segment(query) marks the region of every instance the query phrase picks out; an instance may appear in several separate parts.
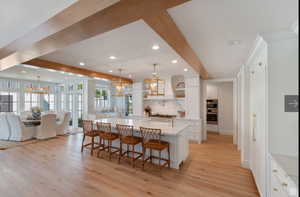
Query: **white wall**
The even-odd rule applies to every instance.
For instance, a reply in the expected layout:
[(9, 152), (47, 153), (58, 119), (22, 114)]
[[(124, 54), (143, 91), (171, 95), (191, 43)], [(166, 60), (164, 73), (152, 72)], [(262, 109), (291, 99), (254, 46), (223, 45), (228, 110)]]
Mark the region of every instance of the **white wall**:
[(295, 156), (299, 155), (298, 149), (299, 143), (298, 139), (299, 133), (299, 127), (298, 122), (299, 120), (298, 113), (292, 113), (284, 112), (284, 95), (299, 95), (299, 89), (298, 85), (299, 77), (299, 59), (298, 36), (289, 36), (283, 39), (272, 41), (268, 41), (269, 65), (269, 105), (269, 132), (270, 152), (280, 154)]
[(231, 82), (225, 82), (223, 83), (219, 83), (218, 86), (218, 91), (219, 111), (219, 122), (218, 120), (219, 128), (219, 133), (223, 135), (233, 135), (233, 83)]

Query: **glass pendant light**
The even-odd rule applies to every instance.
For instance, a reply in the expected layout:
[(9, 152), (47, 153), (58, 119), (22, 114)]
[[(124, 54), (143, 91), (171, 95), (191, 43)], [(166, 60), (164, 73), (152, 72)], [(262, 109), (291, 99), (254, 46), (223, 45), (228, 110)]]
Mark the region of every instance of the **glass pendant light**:
[(118, 69), (119, 73), (119, 78), (117, 80), (113, 81), (112, 82), (113, 87), (114, 85), (115, 94), (112, 96), (120, 97), (125, 96), (125, 90), (126, 86), (128, 83), (124, 81), (121, 77), (121, 76), (123, 69), (119, 68), (121, 69)]

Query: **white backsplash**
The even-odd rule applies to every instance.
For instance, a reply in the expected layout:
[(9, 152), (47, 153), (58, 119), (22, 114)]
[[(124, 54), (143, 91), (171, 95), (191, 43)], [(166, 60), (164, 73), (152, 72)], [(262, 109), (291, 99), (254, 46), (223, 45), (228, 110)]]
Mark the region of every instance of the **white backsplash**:
[(172, 100), (168, 100), (170, 101), (147, 101), (143, 104), (146, 106), (150, 106), (152, 110), (152, 114), (163, 114), (174, 115), (178, 116), (178, 111), (186, 110), (185, 109), (185, 102), (184, 100), (178, 101)]

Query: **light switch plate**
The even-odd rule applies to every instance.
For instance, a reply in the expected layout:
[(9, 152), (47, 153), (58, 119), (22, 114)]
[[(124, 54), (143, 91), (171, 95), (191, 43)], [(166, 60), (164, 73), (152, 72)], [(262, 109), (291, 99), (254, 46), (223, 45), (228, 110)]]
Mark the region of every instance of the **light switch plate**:
[(299, 112), (299, 104), (298, 97), (300, 96), (296, 95), (285, 95), (285, 112)]

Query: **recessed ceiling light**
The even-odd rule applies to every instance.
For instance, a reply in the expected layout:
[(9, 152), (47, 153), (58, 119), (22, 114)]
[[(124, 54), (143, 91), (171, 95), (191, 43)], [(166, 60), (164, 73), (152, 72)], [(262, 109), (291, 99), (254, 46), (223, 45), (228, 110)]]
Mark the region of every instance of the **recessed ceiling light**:
[(114, 60), (117, 58), (114, 56), (110, 56), (109, 59)]
[(178, 63), (178, 60), (172, 60), (173, 65), (174, 64)]
[(83, 62), (78, 63), (81, 65), (79, 66), (85, 66), (85, 63)]
[(96, 80), (109, 81), (108, 79), (100, 78), (98, 77), (94, 77), (95, 81)]
[(241, 41), (239, 40), (231, 40), (230, 42), (229, 40), (229, 45), (233, 46), (236, 45), (240, 45), (241, 43)]
[(110, 73), (114, 72), (112, 71), (114, 70), (109, 70)]
[(152, 48), (153, 50), (157, 50), (160, 49), (160, 46), (156, 44), (157, 45), (153, 45)]
[(63, 71), (59, 72), (62, 74), (65, 74), (65, 72)]
[(186, 72), (189, 70), (186, 68), (183, 70)]

